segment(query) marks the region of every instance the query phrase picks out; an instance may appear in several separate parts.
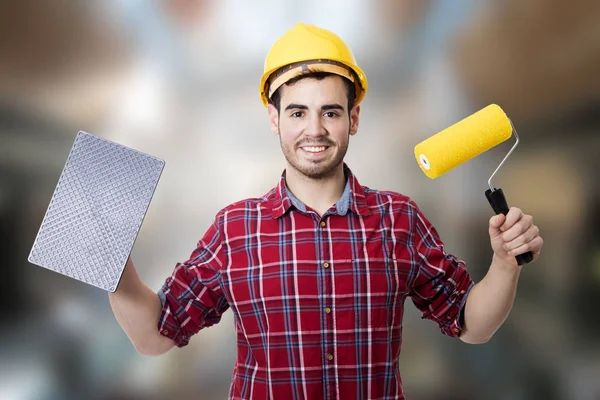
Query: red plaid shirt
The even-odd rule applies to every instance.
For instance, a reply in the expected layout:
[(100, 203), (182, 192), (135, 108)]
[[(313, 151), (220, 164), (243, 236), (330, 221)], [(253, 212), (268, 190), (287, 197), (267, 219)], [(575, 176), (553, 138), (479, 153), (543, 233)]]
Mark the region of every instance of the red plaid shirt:
[(457, 337), (461, 330), (461, 315), (472, 281), (460, 260), (446, 253), (436, 231), (410, 198), (397, 193), (378, 191), (362, 186), (345, 165), (348, 180), (343, 197), (321, 217), (296, 199), (285, 187), (285, 171), (278, 185), (261, 198), (243, 200), (222, 209), (187, 261), (179, 263), (158, 293), (163, 306), (158, 326), (160, 332), (182, 347), (200, 330), (217, 323), (228, 308), (233, 310), (237, 337), (238, 352), (230, 388), (230, 399), (404, 399), (399, 368), (404, 302), (409, 296), (425, 318), (435, 321), (444, 334)]

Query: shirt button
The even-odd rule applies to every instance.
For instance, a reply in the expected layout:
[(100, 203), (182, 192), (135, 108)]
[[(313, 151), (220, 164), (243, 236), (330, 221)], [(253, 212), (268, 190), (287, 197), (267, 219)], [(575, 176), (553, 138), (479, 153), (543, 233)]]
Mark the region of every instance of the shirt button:
[(327, 307), (326, 306), (325, 311), (327, 314), (331, 313), (331, 308)]
[(459, 328), (453, 328), (453, 332), (457, 334), (461, 331), (460, 330)]
[(321, 221), (320, 225), (322, 226), (320, 227), (325, 227), (326, 226), (326, 222), (325, 221)]
[(168, 331), (168, 330), (164, 330), (163, 329), (162, 334), (166, 336), (166, 334), (167, 336), (169, 332)]
[(328, 262), (324, 262), (323, 265), (324, 268), (328, 268), (329, 267), (329, 263)]
[(331, 361), (333, 360), (333, 356), (332, 354), (328, 354), (327, 357), (328, 360)]

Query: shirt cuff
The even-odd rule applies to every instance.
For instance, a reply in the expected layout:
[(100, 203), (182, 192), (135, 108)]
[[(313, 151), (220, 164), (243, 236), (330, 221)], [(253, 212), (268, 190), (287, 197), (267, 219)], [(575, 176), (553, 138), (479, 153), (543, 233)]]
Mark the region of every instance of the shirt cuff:
[(464, 315), (466, 304), (467, 299), (470, 292), (475, 283), (471, 282), (468, 287), (464, 293), (459, 307), (458, 308), (458, 312), (451, 321), (448, 325), (442, 327), (442, 331), (449, 336), (458, 338), (462, 332), (464, 328)]
[(170, 309), (166, 307), (167, 301), (166, 296), (162, 288), (157, 291), (157, 294), (161, 303), (161, 312), (157, 327), (161, 335), (169, 338), (173, 340), (176, 346), (180, 348), (186, 346), (189, 342), (190, 337), (185, 335), (181, 333), (181, 328), (171, 322), (172, 316), (170, 318)]
[(166, 302), (166, 297), (162, 288), (158, 290), (157, 293), (158, 296), (161, 304), (161, 308), (164, 308), (165, 300)]

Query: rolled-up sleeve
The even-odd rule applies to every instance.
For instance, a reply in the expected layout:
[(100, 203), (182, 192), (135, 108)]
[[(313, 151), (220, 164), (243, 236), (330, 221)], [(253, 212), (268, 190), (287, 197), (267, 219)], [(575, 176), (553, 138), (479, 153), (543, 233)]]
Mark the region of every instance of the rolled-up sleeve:
[(445, 252), (443, 243), (436, 230), (417, 207), (413, 204), (411, 235), (416, 272), (411, 285), (410, 296), (414, 304), (422, 312), (422, 318), (434, 321), (445, 335), (458, 338), (463, 328), (463, 314), (468, 295), (474, 283), (465, 267), (465, 263), (454, 256)]
[(158, 324), (159, 332), (164, 336), (171, 338), (179, 348), (187, 345), (191, 337), (202, 329), (209, 327), (219, 322), (222, 315), (229, 307), (220, 285), (221, 269), (226, 264), (226, 256), (224, 250), (222, 228), (218, 216), (200, 241), (188, 260), (182, 263), (177, 263), (172, 274), (165, 281), (157, 293), (162, 304), (162, 308)]

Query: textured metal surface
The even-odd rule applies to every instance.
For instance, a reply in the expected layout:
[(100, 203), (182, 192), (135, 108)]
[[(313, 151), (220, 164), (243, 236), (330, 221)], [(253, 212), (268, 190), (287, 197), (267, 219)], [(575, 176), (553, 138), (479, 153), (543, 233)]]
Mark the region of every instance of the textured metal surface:
[(105, 139), (100, 138), (85, 132), (79, 132), (75, 140), (30, 253), (28, 260), (32, 263), (108, 291), (115, 291), (164, 167), (164, 161)]

